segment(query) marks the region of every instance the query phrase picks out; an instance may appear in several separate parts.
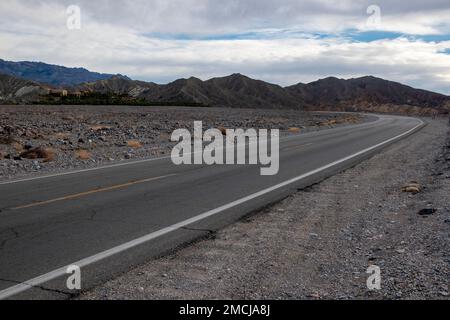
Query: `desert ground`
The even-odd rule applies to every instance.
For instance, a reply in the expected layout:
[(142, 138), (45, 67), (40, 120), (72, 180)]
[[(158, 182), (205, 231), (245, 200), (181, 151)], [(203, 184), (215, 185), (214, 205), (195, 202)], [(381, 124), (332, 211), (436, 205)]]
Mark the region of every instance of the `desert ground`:
[[(282, 201), (247, 217), (190, 245), (175, 249), (76, 297), (82, 299), (449, 299), (450, 259), (450, 201), (450, 133), (447, 119), (427, 119), (429, 125), (417, 133), (387, 148), (372, 158), (309, 188), (301, 190)], [(371, 116), (274, 110), (171, 107), (60, 106), (0, 106), (0, 181), (152, 157), (167, 156), (174, 144), (170, 139), (171, 132), (182, 127), (192, 130), (194, 121), (203, 120), (205, 128), (257, 128), (280, 129), (283, 135), (296, 134), (368, 121)], [(382, 290), (368, 291), (366, 270), (371, 265), (379, 266), (382, 273)]]
[(295, 134), (360, 122), (364, 117), (342, 114), (312, 113), (284, 110), (229, 109), (223, 108), (101, 106), (100, 106), (0, 106), (0, 180), (59, 171), (92, 167), (129, 160), (169, 155), (174, 144), (169, 140), (173, 131), (180, 128), (193, 129), (194, 121), (203, 121), (205, 128), (253, 128), (280, 129), (283, 134)]

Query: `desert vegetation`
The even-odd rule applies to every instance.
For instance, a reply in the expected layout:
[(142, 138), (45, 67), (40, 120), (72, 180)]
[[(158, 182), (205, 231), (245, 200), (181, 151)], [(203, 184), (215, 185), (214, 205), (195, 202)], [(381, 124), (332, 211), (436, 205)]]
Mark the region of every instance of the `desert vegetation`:
[(20, 174), (94, 166), (124, 160), (160, 156), (169, 154), (173, 145), (169, 138), (173, 131), (180, 128), (192, 130), (194, 120), (202, 120), (207, 127), (219, 129), (225, 135), (227, 128), (251, 128), (280, 129), (283, 134), (295, 134), (362, 121), (360, 116), (337, 114), (308, 113), (291, 110), (266, 110), (176, 107), (121, 106), (52, 106), (0, 106), (0, 175), (5, 178)]

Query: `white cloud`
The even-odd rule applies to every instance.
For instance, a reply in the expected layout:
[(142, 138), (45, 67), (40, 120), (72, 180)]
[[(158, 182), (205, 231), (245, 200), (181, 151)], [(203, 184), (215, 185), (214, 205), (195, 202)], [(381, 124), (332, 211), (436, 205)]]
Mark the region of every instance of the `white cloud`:
[(306, 32), (337, 32), (349, 29), (366, 29), (367, 8), (374, 4), (381, 8), (382, 18), (381, 30), (402, 32), (410, 34), (428, 34), (445, 33), (450, 31), (450, 23), (449, 19), (450, 7), (448, 0), (411, 0), (407, 1), (377, 0), (267, 0), (140, 0), (76, 0), (2, 0), (0, 7), (4, 20), (12, 20), (19, 15), (29, 23), (41, 22), (49, 24), (60, 18), (64, 10), (55, 10), (59, 7), (64, 8), (75, 3), (82, 8), (85, 19), (151, 33), (217, 34), (256, 30), (263, 28), (288, 29), (300, 29)]
[[(170, 0), (145, 2), (139, 1), (78, 1), (82, 9), (82, 30), (69, 31), (66, 27), (66, 6), (72, 1), (22, 1), (2, 0), (0, 4), (0, 57), (9, 60), (37, 60), (69, 66), (82, 66), (95, 71), (126, 74), (134, 78), (165, 83), (180, 77), (196, 76), (204, 79), (239, 72), (254, 77), (284, 85), (312, 81), (324, 76), (356, 77), (370, 74), (432, 90), (450, 93), (450, 56), (442, 52), (450, 47), (450, 41), (426, 42), (412, 38), (387, 39), (369, 42), (357, 42), (336, 34), (336, 30), (365, 28), (367, 1), (340, 1), (337, 7), (333, 1), (242, 1)], [(398, 2), (379, 1), (384, 9), (382, 24), (386, 30), (420, 34), (445, 34), (448, 27), (449, 5), (441, 1), (434, 1), (424, 8), (422, 2), (414, 1), (403, 5)], [(280, 36), (269, 39), (186, 41), (147, 37), (144, 33), (162, 33), (213, 34), (253, 31), (266, 32), (271, 29), (277, 32), (278, 28), (306, 32), (333, 32), (334, 36), (326, 38)]]

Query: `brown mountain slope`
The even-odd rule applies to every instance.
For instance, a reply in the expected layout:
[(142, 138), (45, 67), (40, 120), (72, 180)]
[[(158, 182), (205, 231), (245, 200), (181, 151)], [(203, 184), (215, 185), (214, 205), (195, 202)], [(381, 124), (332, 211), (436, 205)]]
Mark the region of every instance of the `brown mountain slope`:
[(240, 74), (234, 74), (226, 77), (215, 78), (205, 81), (192, 77), (188, 79), (180, 79), (166, 85), (134, 81), (125, 78), (117, 77), (107, 80), (100, 81), (77, 87), (82, 90), (87, 88), (103, 93), (128, 94), (133, 97), (156, 103), (194, 103), (212, 106), (242, 108), (286, 108), (312, 110), (365, 111), (407, 113), (416, 114), (438, 112), (447, 112), (450, 108), (450, 97), (440, 94), (413, 88), (402, 84), (373, 77), (367, 77), (345, 80), (332, 77), (320, 80), (307, 84), (299, 84), (284, 88), (280, 86), (249, 78)]
[(212, 106), (243, 108), (299, 108), (300, 104), (287, 92), (282, 87), (257, 80), (252, 79), (239, 74), (234, 74), (228, 77), (216, 78), (205, 81), (195, 78), (183, 79), (161, 86), (157, 89), (151, 89), (143, 93), (141, 96), (150, 101), (167, 102), (184, 102), (199, 103)]
[(3, 74), (0, 74), (0, 103), (25, 103), (35, 101), (42, 95), (48, 94), (49, 88), (43, 85), (34, 82), (11, 76)]
[(125, 94), (131, 97), (137, 97), (147, 90), (152, 89), (157, 89), (158, 85), (153, 83), (132, 80), (125, 77), (119, 76), (114, 76), (109, 79), (96, 81), (96, 82), (85, 83), (72, 88), (71, 87), (71, 91), (97, 92), (104, 94), (110, 93), (121, 94)]
[(152, 102), (173, 103), (197, 103), (207, 105), (212, 101), (205, 95), (204, 82), (196, 78), (192, 77), (188, 79), (180, 79), (166, 85), (160, 85), (154, 88), (150, 88), (141, 94), (140, 97)]
[(269, 108), (300, 108), (302, 105), (301, 98), (296, 98), (280, 86), (249, 78), (240, 74), (234, 74), (227, 77), (211, 79), (205, 82), (207, 90), (206, 94), (211, 100), (213, 105), (240, 107)]
[(332, 77), (307, 84), (299, 84), (285, 88), (290, 94), (303, 100), (307, 109), (338, 109), (343, 110), (384, 111), (382, 108), (391, 109), (395, 112), (404, 110), (407, 112), (413, 112), (417, 109), (422, 109), (428, 111), (432, 109), (444, 111), (449, 109), (450, 97), (440, 94), (424, 90), (414, 88), (395, 82), (369, 76), (355, 79), (344, 80)]

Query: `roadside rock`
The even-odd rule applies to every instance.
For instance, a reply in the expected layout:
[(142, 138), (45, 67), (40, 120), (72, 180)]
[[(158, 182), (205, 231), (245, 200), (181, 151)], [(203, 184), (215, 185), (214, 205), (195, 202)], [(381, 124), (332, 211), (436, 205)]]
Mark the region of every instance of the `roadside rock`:
[(424, 209), (420, 210), (418, 214), (422, 216), (425, 216), (432, 215), (438, 211), (436, 209), (432, 209), (428, 208), (426, 209)]
[(412, 181), (414, 182), (411, 182), (404, 187), (402, 188), (403, 192), (411, 193), (416, 194), (421, 192), (422, 191), (421, 186), (418, 182)]

